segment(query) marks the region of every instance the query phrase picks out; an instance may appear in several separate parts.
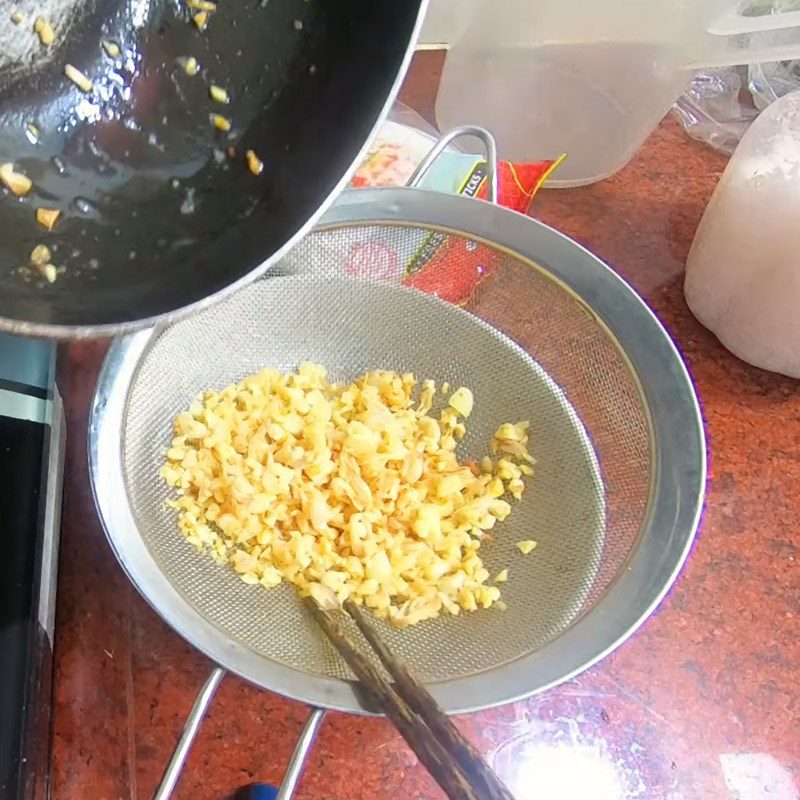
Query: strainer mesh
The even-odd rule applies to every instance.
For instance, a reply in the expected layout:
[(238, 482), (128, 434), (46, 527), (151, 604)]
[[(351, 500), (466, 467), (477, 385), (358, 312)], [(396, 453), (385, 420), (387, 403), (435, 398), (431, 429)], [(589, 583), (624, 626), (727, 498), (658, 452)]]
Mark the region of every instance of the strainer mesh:
[[(349, 226), (317, 232), (306, 238), (270, 276), (214, 306), (166, 329), (145, 355), (128, 396), (123, 436), (126, 483), (137, 526), (147, 547), (170, 582), (219, 631), (265, 657), (312, 674), (343, 678), (351, 676), (286, 585), (270, 590), (247, 585), (189, 545), (177, 531), (174, 513), (164, 505), (170, 493), (157, 474), (171, 434), (171, 421), (202, 389), (221, 387), (269, 365), (291, 370), (303, 359), (324, 363), (334, 378), (351, 378), (369, 368), (411, 370), (419, 376), (471, 387), (476, 400), (463, 450), (472, 457), (485, 455), (492, 432), (500, 422), (530, 419), (537, 466), (523, 499), (480, 552), (490, 572), (509, 567), (509, 582), (502, 588), (507, 611), (491, 610), (434, 620), (402, 632), (382, 627), (387, 640), (428, 681), (442, 681), (490, 670), (544, 646), (596, 602), (624, 566), (638, 538), (647, 513), (652, 475), (649, 424), (637, 382), (618, 346), (581, 301), (545, 272), (512, 255), (453, 233), (434, 232), (436, 246), (447, 248), (446, 270), (482, 270), (485, 278), (467, 306), (469, 313), (425, 294), (397, 287), (399, 267), (431, 245), (431, 230), (400, 224)], [(524, 558), (515, 550), (515, 541), (530, 538), (540, 542), (533, 554)]]

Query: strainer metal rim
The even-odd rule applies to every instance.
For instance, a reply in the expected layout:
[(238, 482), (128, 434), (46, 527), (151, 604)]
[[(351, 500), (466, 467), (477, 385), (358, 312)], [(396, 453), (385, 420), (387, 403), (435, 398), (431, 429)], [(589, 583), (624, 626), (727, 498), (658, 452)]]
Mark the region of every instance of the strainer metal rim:
[[(610, 331), (637, 375), (649, 411), (654, 447), (653, 488), (650, 512), (638, 546), (622, 575), (611, 585), (597, 605), (546, 646), (498, 668), (475, 675), (429, 684), (430, 691), (448, 713), (461, 713), (517, 700), (567, 680), (597, 662), (629, 637), (643, 623), (668, 591), (688, 554), (699, 521), (706, 476), (705, 442), (699, 406), (684, 364), (663, 326), (628, 284), (588, 250), (538, 221), (473, 199), (418, 190), (384, 189), (346, 192), (322, 220), (318, 229), (353, 224), (417, 225), (438, 227), (489, 241), (550, 274), (591, 307), (591, 312)], [(141, 360), (158, 331), (150, 330), (124, 337), (112, 344), (99, 377), (89, 424), (89, 463), (94, 498), (112, 548), (131, 581), (161, 616), (169, 609), (168, 623), (198, 649), (228, 669), (261, 686), (312, 705), (363, 714), (354, 683), (312, 675), (268, 659), (223, 636), (178, 594), (154, 563), (133, 563), (114, 541), (139, 535), (126, 497), (121, 442), (127, 394)]]

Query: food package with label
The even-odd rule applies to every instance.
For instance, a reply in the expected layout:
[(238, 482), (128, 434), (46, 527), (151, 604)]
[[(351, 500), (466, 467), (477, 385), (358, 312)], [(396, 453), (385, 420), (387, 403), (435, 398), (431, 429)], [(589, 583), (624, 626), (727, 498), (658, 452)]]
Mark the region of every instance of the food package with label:
[[(472, 297), (478, 285), (491, 276), (500, 253), (473, 242), (441, 232), (420, 230), (417, 236), (402, 236), (402, 245), (374, 234), (353, 245), (346, 268), (348, 275), (394, 279), (457, 304), (464, 304)], [(366, 157), (350, 182), (353, 187), (398, 187), (406, 184), (416, 168), (436, 142), (438, 135), (411, 110), (401, 105), (394, 108), (390, 117), (381, 127)], [(487, 160), (482, 156), (463, 152), (451, 145), (437, 158), (423, 177), (417, 188), (486, 199), (488, 190)], [(526, 214), (537, 191), (562, 160), (564, 156), (558, 159), (529, 163), (498, 162), (498, 201), (499, 205)]]

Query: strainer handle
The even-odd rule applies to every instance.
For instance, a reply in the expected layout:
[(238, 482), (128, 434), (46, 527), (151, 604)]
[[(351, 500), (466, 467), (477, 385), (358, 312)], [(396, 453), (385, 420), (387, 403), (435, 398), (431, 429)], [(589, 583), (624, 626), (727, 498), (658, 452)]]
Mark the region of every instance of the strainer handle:
[(487, 176), (489, 199), (493, 204), (498, 205), (497, 167), (498, 163), (496, 143), (491, 133), (482, 127), (466, 125), (453, 128), (442, 136), (434, 145), (414, 171), (405, 186), (412, 188), (416, 187), (435, 161), (452, 141), (463, 136), (473, 136), (481, 140), (485, 148), (487, 159)]
[(319, 708), (313, 708), (293, 752), (280, 786), (276, 787), (268, 784), (258, 783), (243, 787), (235, 794), (235, 800), (291, 800), (303, 771), (307, 757), (326, 712)]
[[(198, 694), (167, 768), (153, 800), (168, 800), (171, 796), (203, 719), (206, 712), (225, 673), (224, 668), (216, 667), (209, 676)], [(269, 790), (269, 796), (277, 800), (291, 800), (303, 771), (305, 763), (325, 714), (323, 709), (313, 708), (294, 750), (279, 788), (263, 786)]]
[(325, 714), (325, 710), (318, 708), (313, 708), (293, 752), (279, 789), (276, 796), (276, 800), (291, 800), (304, 767), (305, 763)]
[(300, 737), (295, 747), (281, 783), (280, 787), (262, 783), (256, 783), (241, 788), (234, 796), (235, 800), (291, 800), (303, 771), (307, 757), (326, 712), (319, 708), (312, 708), (312, 712), (307, 720)]
[(209, 676), (198, 695), (185, 724), (181, 736), (159, 786), (154, 796), (154, 800), (168, 800), (173, 791), (204, 716), (225, 673), (224, 668), (216, 667)]

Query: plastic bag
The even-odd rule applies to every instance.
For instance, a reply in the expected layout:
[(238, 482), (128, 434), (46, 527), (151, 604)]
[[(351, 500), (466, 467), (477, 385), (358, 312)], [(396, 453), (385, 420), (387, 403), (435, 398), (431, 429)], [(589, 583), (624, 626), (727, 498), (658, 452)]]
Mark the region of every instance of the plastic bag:
[(672, 110), (690, 137), (707, 143), (719, 151), (730, 156), (758, 112), (753, 104), (740, 100), (743, 72), (746, 76), (746, 66), (705, 70), (694, 75), (688, 87), (678, 99)]
[[(749, 126), (762, 110), (776, 100), (800, 87), (800, 60), (706, 69), (694, 74), (689, 85), (673, 106), (672, 111), (692, 138), (705, 142), (724, 154), (731, 155)], [(800, 10), (800, 0), (773, 0), (769, 5), (769, 13), (777, 13)], [(769, 35), (782, 36), (786, 31)]]
[(760, 64), (753, 64), (748, 67), (748, 87), (754, 103), (757, 109), (762, 110), (776, 100), (800, 87), (800, 61), (795, 61)]
[(779, 98), (800, 87), (800, 60), (746, 66), (709, 69), (694, 74), (689, 85), (673, 107), (672, 111), (692, 138), (708, 143), (720, 152), (731, 155), (749, 126), (762, 110)]

